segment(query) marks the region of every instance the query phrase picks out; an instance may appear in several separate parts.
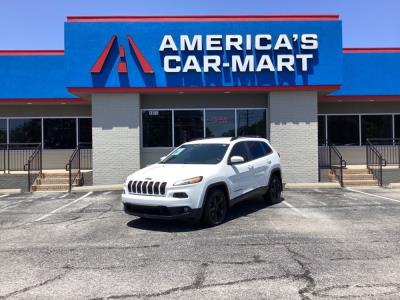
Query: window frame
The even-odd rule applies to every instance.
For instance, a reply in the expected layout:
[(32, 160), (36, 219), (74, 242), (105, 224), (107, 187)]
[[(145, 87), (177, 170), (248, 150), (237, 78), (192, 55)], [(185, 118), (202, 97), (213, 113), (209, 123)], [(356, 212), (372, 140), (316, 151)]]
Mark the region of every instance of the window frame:
[(41, 121), (41, 140), (40, 142), (42, 146), (42, 150), (51, 151), (59, 151), (72, 150), (70, 149), (48, 149), (44, 148), (44, 119), (76, 119), (76, 141), (77, 145), (79, 142), (78, 131), (78, 127), (79, 119), (92, 119), (93, 122), (93, 117), (91, 116), (77, 116), (73, 117), (69, 116), (44, 116), (46, 117), (40, 116), (42, 117), (34, 116), (27, 116), (21, 117), (15, 116), (17, 117), (0, 117), (2, 119), (6, 119), (7, 121), (7, 144), (10, 144), (10, 125), (9, 127), (10, 120), (17, 119), (40, 119)]
[[(5, 121), (5, 136), (6, 134), (5, 144), (8, 144), (9, 138), (9, 131), (8, 133), (9, 123), (8, 118), (6, 118), (0, 117), (0, 121), (3, 120)], [(0, 144), (4, 144), (5, 143), (1, 143), (0, 141)]]
[[(233, 107), (224, 107), (206, 108), (202, 107), (192, 108), (184, 108), (178, 107), (180, 108), (140, 108), (140, 127), (141, 125), (140, 134), (140, 144), (141, 150), (168, 150), (173, 149), (178, 147), (180, 145), (175, 145), (174, 114), (175, 111), (180, 111), (184, 110), (189, 111), (203, 111), (203, 138), (205, 138), (206, 130), (206, 111), (211, 110), (234, 110), (235, 130), (235, 136), (237, 136), (237, 128), (238, 124), (237, 119), (237, 111), (242, 110), (265, 110), (266, 118), (265, 117), (266, 136), (267, 140), (269, 137), (268, 114), (268, 107), (245, 107), (241, 108)], [(171, 126), (172, 134), (172, 147), (165, 147), (161, 146), (157, 147), (143, 147), (143, 136), (144, 138), (143, 130), (143, 111), (172, 111), (172, 122)]]
[(325, 116), (325, 128), (326, 140), (329, 141), (328, 130), (328, 117), (331, 116), (358, 116), (359, 120), (359, 144), (357, 145), (336, 145), (339, 147), (359, 147), (366, 146), (362, 144), (362, 131), (361, 120), (361, 116), (368, 115), (388, 115), (392, 116), (392, 137), (394, 140), (395, 136), (395, 124), (394, 119), (396, 115), (400, 115), (400, 113), (396, 112), (394, 113), (322, 113), (318, 113), (317, 116)]

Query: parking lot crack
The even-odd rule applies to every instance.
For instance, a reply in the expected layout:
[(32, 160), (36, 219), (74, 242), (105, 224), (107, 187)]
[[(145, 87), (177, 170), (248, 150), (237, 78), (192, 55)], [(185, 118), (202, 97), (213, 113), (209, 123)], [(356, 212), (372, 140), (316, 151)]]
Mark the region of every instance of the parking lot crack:
[(69, 274), (69, 270), (66, 271), (54, 277), (48, 279), (42, 282), (29, 286), (19, 290), (14, 291), (5, 295), (0, 296), (0, 299), (4, 299), (15, 296), (19, 294), (21, 294), (36, 288), (41, 287), (53, 282), (62, 279), (68, 272)]
[(316, 283), (313, 277), (312, 276), (311, 272), (307, 266), (307, 263), (303, 260), (308, 260), (308, 258), (301, 254), (291, 249), (287, 246), (285, 246), (286, 250), (291, 254), (292, 258), (301, 268), (303, 272), (303, 273), (294, 276), (296, 279), (305, 281), (306, 285), (298, 290), (298, 294), (299, 294), (301, 299), (304, 300), (308, 300), (311, 298), (306, 294), (312, 294), (314, 290), (316, 287)]

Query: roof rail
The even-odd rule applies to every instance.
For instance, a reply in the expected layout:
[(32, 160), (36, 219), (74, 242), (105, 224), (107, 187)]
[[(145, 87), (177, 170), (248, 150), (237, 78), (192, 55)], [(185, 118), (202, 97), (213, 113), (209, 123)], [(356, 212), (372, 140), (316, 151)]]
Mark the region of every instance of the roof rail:
[(263, 138), (263, 137), (256, 135), (243, 135), (241, 136), (236, 136), (231, 138), (231, 142), (232, 141), (242, 138)]

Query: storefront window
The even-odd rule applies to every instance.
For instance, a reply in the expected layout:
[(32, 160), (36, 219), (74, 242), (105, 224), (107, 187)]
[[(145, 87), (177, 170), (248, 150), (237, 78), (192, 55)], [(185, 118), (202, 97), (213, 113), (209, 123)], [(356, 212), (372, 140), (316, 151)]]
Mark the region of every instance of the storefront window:
[(235, 136), (235, 110), (206, 110), (206, 137), (226, 137)]
[(143, 147), (172, 147), (172, 111), (167, 111), (152, 110), (148, 111), (143, 111), (142, 115), (143, 131)]
[(325, 123), (326, 117), (324, 116), (318, 116), (318, 144), (321, 145), (325, 145), (326, 141), (326, 121)]
[(266, 137), (266, 110), (262, 109), (253, 109), (249, 110), (237, 110), (237, 136), (246, 136), (253, 135), (257, 136)]
[(72, 149), (76, 147), (76, 119), (68, 118), (61, 119), (55, 118), (50, 119), (43, 119), (44, 129), (44, 149)]
[(5, 119), (0, 119), (0, 144), (7, 143), (7, 120)]
[(204, 136), (204, 131), (203, 110), (174, 110), (174, 131), (175, 147), (176, 147), (186, 142), (194, 139), (203, 138)]
[[(396, 115), (394, 116), (395, 122), (395, 138), (400, 139), (400, 115)], [(400, 143), (400, 141), (397, 141), (397, 143)]]
[(41, 143), (41, 119), (9, 119), (9, 139), (10, 143)]
[(335, 145), (359, 145), (360, 141), (359, 136), (359, 115), (342, 115), (340, 116), (328, 116), (328, 138), (329, 142)]
[[(361, 118), (361, 123), (362, 143), (365, 144), (367, 139), (372, 138), (370, 139), (379, 138), (379, 139), (386, 138), (392, 138), (392, 115), (362, 115)], [(388, 141), (377, 141), (373, 144), (384, 144), (388, 143)], [(393, 143), (389, 140), (389, 144)]]
[(79, 143), (90, 144), (92, 143), (92, 119), (90, 118), (79, 118), (78, 121), (78, 128), (79, 134), (78, 132), (79, 139)]

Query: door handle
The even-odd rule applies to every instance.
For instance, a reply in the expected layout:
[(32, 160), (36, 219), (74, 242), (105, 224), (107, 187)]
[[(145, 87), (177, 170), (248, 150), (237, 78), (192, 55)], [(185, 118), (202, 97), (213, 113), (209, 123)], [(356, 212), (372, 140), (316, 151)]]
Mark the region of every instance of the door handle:
[(248, 166), (249, 171), (250, 170), (254, 169), (254, 166)]

